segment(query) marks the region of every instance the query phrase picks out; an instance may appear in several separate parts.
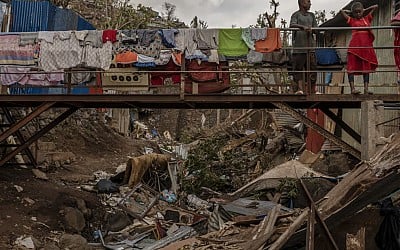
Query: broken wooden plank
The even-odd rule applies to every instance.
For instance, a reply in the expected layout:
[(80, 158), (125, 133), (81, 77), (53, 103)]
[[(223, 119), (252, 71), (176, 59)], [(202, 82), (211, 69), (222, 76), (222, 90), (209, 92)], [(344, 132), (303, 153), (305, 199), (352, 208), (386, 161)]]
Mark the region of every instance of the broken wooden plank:
[(351, 234), (347, 234), (346, 237), (346, 250), (365, 250), (365, 227), (362, 227), (357, 233), (356, 235)]
[(315, 213), (316, 211), (315, 206), (310, 206), (310, 211), (308, 216), (307, 227), (306, 246), (306, 250), (314, 250), (315, 230)]
[(310, 210), (309, 208), (306, 208), (295, 220), (287, 229), (284, 233), (280, 235), (280, 236), (269, 248), (269, 250), (277, 250), (281, 249), (284, 245), (290, 238), (295, 232), (296, 230), (300, 228), (305, 220), (307, 220), (308, 215)]
[[(311, 195), (308, 190), (302, 179), (300, 179), (300, 182), (305, 192), (310, 204), (311, 210), (316, 216), (317, 217), (317, 221), (321, 224), (323, 229), (329, 240), (334, 249), (339, 250), (339, 249), (325, 222), (318, 211), (314, 202)], [(308, 236), (307, 239), (308, 240), (309, 240)]]
[[(337, 185), (319, 202), (319, 208), (322, 218), (329, 227), (333, 228), (337, 226), (371, 203), (378, 201), (398, 190), (400, 186), (400, 174), (399, 170), (400, 162), (400, 133), (393, 137), (391, 142), (384, 146), (370, 161), (361, 163), (357, 166)], [(288, 243), (285, 247), (290, 247), (304, 240), (305, 234), (305, 230), (300, 230)]]

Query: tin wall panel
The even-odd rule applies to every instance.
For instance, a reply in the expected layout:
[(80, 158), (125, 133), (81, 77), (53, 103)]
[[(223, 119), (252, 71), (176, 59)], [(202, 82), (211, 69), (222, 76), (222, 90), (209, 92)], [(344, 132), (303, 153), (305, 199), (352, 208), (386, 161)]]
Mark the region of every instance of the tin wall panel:
[[(377, 72), (370, 74), (370, 82), (373, 87), (369, 87), (374, 93), (381, 94), (389, 94), (398, 93), (396, 68), (394, 64), (393, 49), (375, 49), (377, 55), (379, 66)], [(394, 119), (400, 117), (400, 110), (384, 110), (382, 121), (379, 122), (392, 121), (385, 124), (380, 127), (383, 133), (383, 136), (387, 137), (394, 133), (398, 133), (400, 126), (400, 119)], [(392, 5), (386, 2), (382, 2), (374, 14), (374, 18), (372, 26), (389, 26), (389, 23), (393, 14)], [(343, 112), (343, 120), (352, 128), (359, 133), (361, 129), (361, 114), (359, 109), (345, 109)], [(373, 32), (375, 36), (374, 46), (393, 46), (394, 38), (392, 30), (388, 29), (374, 29)], [(342, 44), (338, 44), (338, 46), (347, 46), (351, 38), (351, 33), (350, 29), (345, 31), (334, 31), (338, 41), (346, 41)], [(354, 147), (360, 150), (360, 144), (358, 143), (350, 136), (346, 132), (342, 131), (342, 139)], [(356, 87), (361, 91), (363, 91), (363, 81), (362, 76), (356, 76), (355, 81)], [(350, 90), (348, 83), (347, 74), (346, 75), (344, 85), (344, 93), (349, 94)], [(347, 52), (346, 48), (343, 52)]]
[(11, 32), (29, 32), (44, 31), (48, 30), (49, 18), (50, 3), (47, 1), (43, 1), (35, 2), (20, 0), (13, 0), (11, 4), (12, 18)]

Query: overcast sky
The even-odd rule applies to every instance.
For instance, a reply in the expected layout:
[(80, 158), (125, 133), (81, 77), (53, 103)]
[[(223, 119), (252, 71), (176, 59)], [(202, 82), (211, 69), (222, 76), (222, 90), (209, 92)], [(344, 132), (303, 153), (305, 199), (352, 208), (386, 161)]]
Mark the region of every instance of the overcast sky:
[[(257, 16), (267, 10), (270, 12), (269, 5), (270, 0), (167, 0), (131, 0), (134, 6), (140, 3), (146, 6), (152, 7), (156, 11), (162, 12), (162, 6), (164, 2), (167, 2), (175, 5), (176, 9), (175, 16), (188, 25), (195, 15), (200, 19), (207, 22), (209, 28), (230, 28), (233, 24), (237, 27), (247, 27), (256, 24)], [(326, 10), (328, 18), (331, 18), (330, 11), (333, 10), (337, 12), (339, 10), (351, 1), (349, 0), (312, 0), (311, 12), (318, 10)], [(280, 14), (280, 18), (285, 18), (288, 23), (292, 12), (298, 10), (297, 0), (279, 0), (280, 4), (278, 11)]]

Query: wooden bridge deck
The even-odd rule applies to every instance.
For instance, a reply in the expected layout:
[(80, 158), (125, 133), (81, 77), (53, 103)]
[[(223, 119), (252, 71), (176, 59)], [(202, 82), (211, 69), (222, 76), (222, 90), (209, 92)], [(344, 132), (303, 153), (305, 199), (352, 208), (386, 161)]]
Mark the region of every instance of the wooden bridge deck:
[(349, 94), (323, 94), (301, 95), (270, 95), (238, 95), (222, 94), (192, 95), (186, 94), (182, 96), (178, 94), (126, 95), (92, 95), (0, 95), (0, 107), (35, 107), (48, 102), (55, 102), (54, 107), (96, 108), (135, 108), (180, 109), (250, 109), (275, 108), (272, 102), (283, 102), (294, 108), (360, 108), (361, 102), (369, 100), (379, 100), (392, 105), (400, 102), (400, 95), (396, 94), (353, 95)]

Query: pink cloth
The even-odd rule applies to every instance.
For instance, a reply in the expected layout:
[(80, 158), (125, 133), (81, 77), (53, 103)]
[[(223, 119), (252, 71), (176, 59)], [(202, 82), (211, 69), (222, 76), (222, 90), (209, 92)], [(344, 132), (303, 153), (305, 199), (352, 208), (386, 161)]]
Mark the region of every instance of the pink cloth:
[(1, 71), (0, 80), (2, 85), (10, 85), (16, 83), (23, 85), (30, 84), (28, 85), (45, 86), (57, 85), (59, 82), (64, 80), (64, 73), (44, 73), (34, 72), (30, 71), (30, 68), (26, 67), (6, 67), (1, 67)]

